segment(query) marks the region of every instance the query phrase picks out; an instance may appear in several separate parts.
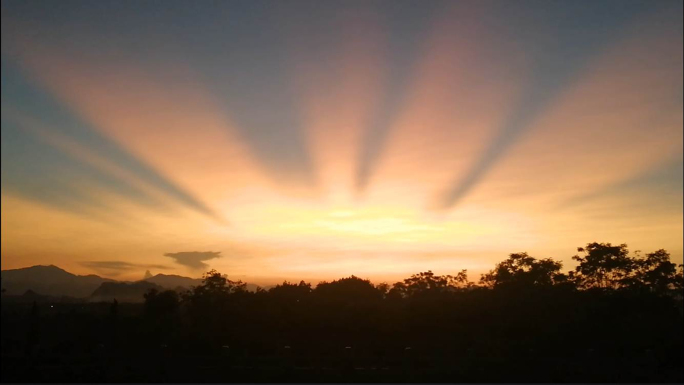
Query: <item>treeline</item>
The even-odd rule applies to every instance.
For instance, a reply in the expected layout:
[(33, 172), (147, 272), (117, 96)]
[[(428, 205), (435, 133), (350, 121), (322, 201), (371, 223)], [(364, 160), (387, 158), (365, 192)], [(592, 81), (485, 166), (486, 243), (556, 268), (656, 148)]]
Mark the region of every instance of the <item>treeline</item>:
[[(136, 381), (288, 381), (524, 381), (682, 381), (683, 342), (682, 331), (682, 265), (673, 264), (667, 251), (630, 255), (626, 245), (592, 243), (578, 250), (576, 269), (563, 273), (561, 263), (550, 259), (537, 259), (525, 253), (512, 254), (475, 282), (469, 281), (465, 270), (453, 276), (421, 272), (394, 284), (376, 284), (354, 276), (317, 284), (285, 282), (267, 290), (247, 291), (244, 282), (234, 281), (214, 270), (204, 274), (203, 283), (182, 294), (175, 291), (150, 291), (139, 309), (128, 304), (104, 303), (92, 311), (69, 309), (44, 315), (46, 308), (9, 312), (3, 304), (3, 368), (11, 357), (49, 357), (72, 366), (79, 355), (106, 351), (107, 365), (91, 380)], [(23, 336), (24, 352), (6, 353), (6, 340), (12, 336)], [(67, 376), (47, 377), (57, 380), (74, 380)], [(26, 369), (31, 377), (41, 372)]]

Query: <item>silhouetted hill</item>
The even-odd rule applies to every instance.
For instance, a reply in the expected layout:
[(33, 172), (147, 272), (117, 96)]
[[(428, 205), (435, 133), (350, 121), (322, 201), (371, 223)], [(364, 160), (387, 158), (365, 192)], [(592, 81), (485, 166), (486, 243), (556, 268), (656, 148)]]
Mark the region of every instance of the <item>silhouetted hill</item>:
[[(213, 269), (203, 275), (202, 283), (182, 295), (152, 282), (105, 282), (88, 298), (73, 304), (58, 303), (31, 290), (19, 296), (2, 296), (2, 382), (273, 382), (633, 382), (682, 383), (683, 344), (682, 293), (684, 266), (673, 263), (667, 250), (630, 256), (627, 246), (593, 242), (577, 249), (575, 270), (563, 272), (561, 263), (550, 258), (537, 259), (525, 252), (513, 253), (474, 283), (464, 269), (455, 275), (437, 275), (428, 269), (390, 285), (352, 276), (316, 284), (284, 282), (268, 290), (247, 293), (245, 284)], [(198, 282), (184, 277), (157, 277), (157, 281), (169, 285)]]
[(202, 285), (202, 279), (195, 279), (187, 277), (176, 275), (172, 275), (158, 274), (156, 275), (145, 279), (142, 281), (153, 283), (162, 287), (165, 289), (173, 290), (177, 290), (179, 287), (185, 289), (189, 289), (194, 286)]
[(1, 271), (2, 282), (2, 286), (6, 291), (6, 295), (21, 295), (30, 290), (38, 294), (56, 297), (66, 296), (83, 298), (88, 296), (104, 282), (113, 282), (113, 280), (93, 275), (79, 276), (68, 272), (54, 265), (44, 266), (40, 265), (21, 269), (5, 270)]
[(112, 301), (115, 299), (120, 302), (143, 302), (145, 293), (152, 289), (160, 291), (164, 288), (154, 283), (142, 281), (132, 283), (120, 282), (104, 282), (91, 295), (88, 300), (92, 302)]
[[(154, 283), (168, 290), (183, 291), (191, 289), (191, 288), (202, 284), (202, 278), (192, 278), (176, 275), (158, 274), (152, 277), (144, 279), (143, 281)], [(257, 285), (248, 283), (245, 289), (252, 292), (256, 291)]]
[[(114, 294), (123, 298), (117, 300), (127, 302), (128, 293), (133, 293), (135, 303), (143, 300), (138, 298), (138, 294), (135, 290), (145, 287), (144, 285), (131, 287), (126, 286), (130, 282), (124, 282), (92, 275), (81, 276), (70, 273), (54, 265), (45, 266), (39, 265), (25, 268), (2, 271), (2, 287), (6, 289), (5, 297), (13, 297), (9, 300), (23, 302), (27, 300), (19, 298), (29, 290), (42, 298), (50, 298), (54, 301), (65, 301), (72, 302), (79, 298), (91, 300), (96, 291), (101, 289), (103, 283), (119, 283), (125, 286), (105, 286), (105, 293), (97, 294), (108, 298), (113, 296), (108, 294), (107, 290), (115, 290)], [(193, 278), (175, 275), (156, 274), (135, 283), (152, 283), (156, 289), (174, 290), (180, 292), (202, 284), (202, 278)], [(247, 283), (246, 290), (256, 292), (257, 285)]]
[(27, 290), (24, 294), (18, 297), (19, 298), (23, 301), (29, 302), (38, 301), (39, 301), (45, 298), (49, 298), (47, 296), (43, 296), (34, 292), (33, 290)]
[(3, 295), (2, 298), (3, 303), (24, 303), (51, 304), (58, 303), (65, 304), (70, 303), (70, 304), (83, 302), (85, 300), (79, 298), (64, 296), (59, 297), (44, 295), (37, 293), (32, 290), (27, 290), (24, 294), (20, 295)]

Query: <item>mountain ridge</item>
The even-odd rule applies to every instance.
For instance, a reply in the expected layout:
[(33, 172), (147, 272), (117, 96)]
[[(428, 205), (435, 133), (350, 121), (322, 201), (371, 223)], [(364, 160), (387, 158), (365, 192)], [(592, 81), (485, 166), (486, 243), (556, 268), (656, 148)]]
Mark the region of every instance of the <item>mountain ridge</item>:
[[(67, 297), (92, 301), (109, 301), (115, 298), (119, 301), (138, 302), (143, 300), (142, 294), (152, 288), (159, 290), (188, 290), (203, 283), (201, 278), (193, 278), (172, 274), (158, 274), (135, 281), (122, 281), (101, 277), (95, 274), (83, 275), (76, 275), (53, 264), (49, 265), (37, 265), (23, 268), (3, 270), (0, 272), (2, 279), (2, 288), (7, 290), (3, 295), (14, 296), (21, 296), (29, 292), (39, 296), (52, 298)], [(246, 290), (255, 291), (258, 285), (248, 284)]]
[(6, 290), (5, 294), (10, 295), (21, 295), (30, 290), (38, 294), (59, 297), (63, 296), (84, 298), (88, 296), (98, 287), (105, 282), (114, 282), (115, 280), (110, 279), (91, 274), (82, 276), (76, 275), (54, 265), (36, 265), (30, 267), (4, 270), (0, 271), (0, 276), (2, 280), (2, 288)]

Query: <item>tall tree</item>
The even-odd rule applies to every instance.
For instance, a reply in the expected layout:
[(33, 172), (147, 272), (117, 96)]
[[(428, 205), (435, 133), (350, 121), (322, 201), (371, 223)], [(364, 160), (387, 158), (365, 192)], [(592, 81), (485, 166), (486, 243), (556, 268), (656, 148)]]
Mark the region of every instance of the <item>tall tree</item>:
[(635, 259), (629, 256), (629, 251), (626, 244), (616, 245), (615, 246), (610, 243), (594, 243), (587, 244), (585, 248), (579, 247), (577, 250), (584, 256), (576, 255), (572, 258), (579, 262), (572, 276), (573, 280), (581, 287), (586, 288), (600, 288), (604, 289), (609, 288), (616, 289), (629, 286), (633, 283), (633, 274), (638, 265)]
[(635, 261), (635, 284), (647, 288), (652, 292), (663, 293), (669, 292), (677, 287), (677, 264), (670, 262), (670, 255), (665, 249), (660, 249), (654, 252), (646, 254), (646, 257)]
[(485, 286), (495, 288), (506, 286), (550, 286), (556, 283), (565, 282), (567, 277), (561, 273), (562, 263), (553, 260), (549, 258), (538, 260), (528, 255), (526, 252), (510, 254), (507, 259), (497, 264), (495, 268), (481, 277), (481, 283)]

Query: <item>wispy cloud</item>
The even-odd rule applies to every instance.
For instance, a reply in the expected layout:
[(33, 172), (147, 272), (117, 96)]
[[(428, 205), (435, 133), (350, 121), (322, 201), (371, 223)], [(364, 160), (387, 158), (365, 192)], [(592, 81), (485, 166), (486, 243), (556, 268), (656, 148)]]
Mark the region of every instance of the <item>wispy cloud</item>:
[(147, 269), (159, 269), (166, 270), (170, 268), (168, 266), (153, 264), (138, 264), (121, 261), (86, 261), (79, 263), (83, 266), (92, 269), (99, 273), (114, 276), (122, 274), (122, 273), (134, 270)]

